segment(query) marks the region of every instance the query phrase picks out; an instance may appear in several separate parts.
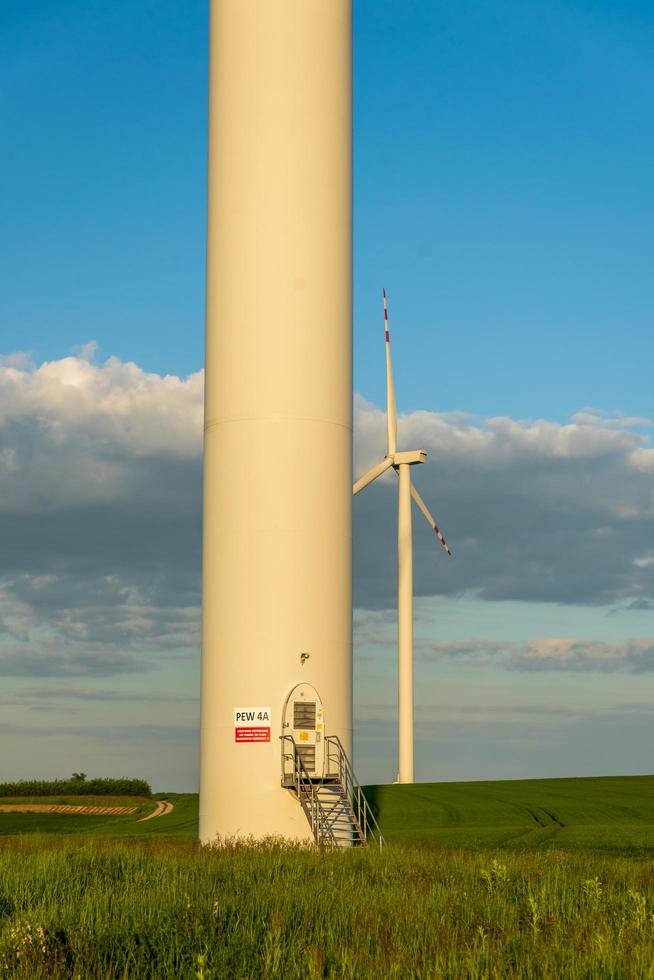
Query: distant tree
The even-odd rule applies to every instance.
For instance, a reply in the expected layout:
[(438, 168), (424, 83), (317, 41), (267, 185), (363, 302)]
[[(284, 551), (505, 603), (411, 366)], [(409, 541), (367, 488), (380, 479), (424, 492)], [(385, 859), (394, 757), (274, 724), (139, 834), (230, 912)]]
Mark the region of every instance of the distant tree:
[(111, 795), (152, 797), (152, 791), (147, 781), (141, 779), (125, 778), (101, 778), (89, 777), (84, 773), (73, 773), (69, 779), (47, 781), (29, 780), (12, 783), (0, 783), (0, 798), (6, 796), (40, 796), (68, 794), (73, 795)]

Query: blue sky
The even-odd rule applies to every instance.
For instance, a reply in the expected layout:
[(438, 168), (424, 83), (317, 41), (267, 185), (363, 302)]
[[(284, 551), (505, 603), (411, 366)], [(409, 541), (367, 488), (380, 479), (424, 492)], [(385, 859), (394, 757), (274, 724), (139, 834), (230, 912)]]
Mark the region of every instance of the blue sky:
[[(378, 368), (379, 285), (389, 289), (397, 355), (412, 371), (403, 393), (405, 406), (524, 416), (565, 417), (586, 404), (638, 412), (653, 349), (649, 259), (654, 247), (654, 200), (651, 177), (654, 137), (651, 119), (653, 14), (644, 3), (437, 3), (360, 0), (355, 5), (355, 102), (356, 388), (379, 401), (384, 380)], [(102, 349), (160, 372), (186, 373), (202, 366), (203, 268), (206, 131), (206, 3), (139, 2), (87, 3), (69, 1), (5, 8), (2, 27), (4, 283), (1, 302), (3, 328), (41, 357), (52, 357), (90, 338)]]
[[(355, 1), (355, 391), (361, 396), (356, 454), (361, 466), (383, 452), (383, 362), (380, 287), (389, 291), (397, 392), (406, 438), (421, 438), (432, 462), (417, 477), (453, 545), (459, 566), (452, 572), (415, 522), (419, 699), (418, 775), (434, 778), (649, 770), (646, 746), (654, 697), (646, 652), (636, 647), (638, 668), (619, 667), (628, 642), (644, 643), (652, 634), (650, 550), (654, 553), (650, 448), (654, 310), (650, 267), (654, 244), (653, 156), (654, 14), (647, 3)], [(120, 735), (146, 713), (143, 750), (151, 778), (172, 788), (185, 782), (194, 750), (198, 649), (192, 610), (197, 597), (198, 389), (151, 384), (151, 401), (138, 401), (142, 372), (186, 378), (203, 367), (207, 5), (202, 1), (37, 2), (0, 12), (0, 82), (2, 187), (0, 353), (31, 352), (31, 361), (19, 361), (21, 395), (8, 383), (0, 444), (8, 474), (0, 514), (14, 528), (37, 478), (56, 488), (47, 502), (34, 491), (29, 527), (56, 511), (69, 534), (45, 555), (19, 541), (0, 569), (7, 622), (44, 645), (41, 665), (22, 675), (7, 645), (4, 723), (21, 770), (42, 766), (40, 725), (25, 731), (25, 712), (62, 730), (51, 766), (90, 770), (81, 758), (85, 725), (101, 725), (107, 760), (120, 759)], [(359, 759), (364, 778), (390, 779), (394, 720), (393, 597), (377, 584), (367, 551), (393, 575), (393, 486), (374, 487), (356, 504), (357, 538)], [(171, 552), (152, 556), (141, 583), (119, 557), (90, 590), (88, 561), (68, 543), (81, 534), (98, 535), (98, 526), (143, 527), (110, 480), (148, 487), (169, 466), (175, 475), (163, 507), (193, 515), (171, 520)], [(180, 641), (151, 677), (144, 665), (164, 641), (156, 626), (135, 638), (136, 625), (172, 591), (185, 598), (170, 632)], [(105, 438), (103, 454), (56, 392), (70, 374), (107, 394), (89, 411)], [(52, 433), (43, 435), (43, 413), (57, 413), (72, 448), (67, 470), (106, 489), (79, 498), (57, 462)], [(187, 412), (174, 463), (152, 435), (159, 424)], [(125, 397), (143, 414), (138, 447), (117, 434)], [(492, 643), (540, 644), (558, 637), (600, 644), (566, 656), (545, 646), (495, 649)], [(85, 678), (83, 698), (75, 659), (102, 650), (115, 658)], [(46, 472), (19, 463), (29, 444), (52, 465)], [(160, 729), (161, 708), (178, 697), (174, 728)], [(58, 665), (49, 682), (34, 683), (51, 650)], [(141, 473), (133, 462), (146, 444), (153, 467)], [(101, 373), (109, 356), (139, 366)], [(70, 612), (57, 580), (77, 596), (76, 615)], [(170, 579), (179, 550), (189, 578)], [(47, 379), (33, 373), (45, 360), (60, 365)], [(476, 641), (472, 652), (434, 646)], [(168, 765), (158, 762), (161, 738), (170, 746)], [(514, 421), (498, 430), (490, 420), (498, 415)]]

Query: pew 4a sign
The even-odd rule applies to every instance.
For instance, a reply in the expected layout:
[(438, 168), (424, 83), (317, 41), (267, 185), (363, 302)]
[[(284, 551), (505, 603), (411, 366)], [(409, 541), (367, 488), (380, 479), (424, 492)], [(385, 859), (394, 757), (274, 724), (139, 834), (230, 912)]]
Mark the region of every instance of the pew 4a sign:
[(234, 709), (235, 743), (255, 743), (270, 742), (270, 729), (271, 707), (239, 707)]

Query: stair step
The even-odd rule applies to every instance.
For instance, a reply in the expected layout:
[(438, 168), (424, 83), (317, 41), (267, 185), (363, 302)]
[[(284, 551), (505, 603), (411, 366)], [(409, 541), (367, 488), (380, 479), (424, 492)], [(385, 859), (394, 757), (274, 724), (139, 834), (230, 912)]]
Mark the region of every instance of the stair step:
[[(362, 795), (350, 762), (339, 739), (335, 736), (325, 736), (328, 775), (321, 779), (308, 771), (292, 736), (282, 736), (284, 747), (282, 769), (282, 786), (294, 792), (311, 826), (317, 843), (339, 847), (367, 847), (367, 830), (369, 825), (376, 827), (377, 837), (374, 841), (381, 846), (383, 841), (375, 820)], [(291, 773), (288, 767), (289, 760), (293, 763)], [(365, 824), (360, 827), (359, 820)]]

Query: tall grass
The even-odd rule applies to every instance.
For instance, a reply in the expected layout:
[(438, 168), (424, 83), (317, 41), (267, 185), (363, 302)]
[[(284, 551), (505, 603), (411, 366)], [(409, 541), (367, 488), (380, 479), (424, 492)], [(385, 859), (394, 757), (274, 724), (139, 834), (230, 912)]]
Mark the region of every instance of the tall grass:
[(479, 853), (395, 845), (383, 851), (321, 852), (272, 844), (259, 847), (230, 846), (202, 851), (190, 845), (160, 841), (133, 843), (27, 837), (3, 842), (0, 848), (0, 974), (6, 977), (145, 978), (309, 978), (545, 978), (575, 980), (598, 978), (654, 978), (654, 863), (589, 853)]

